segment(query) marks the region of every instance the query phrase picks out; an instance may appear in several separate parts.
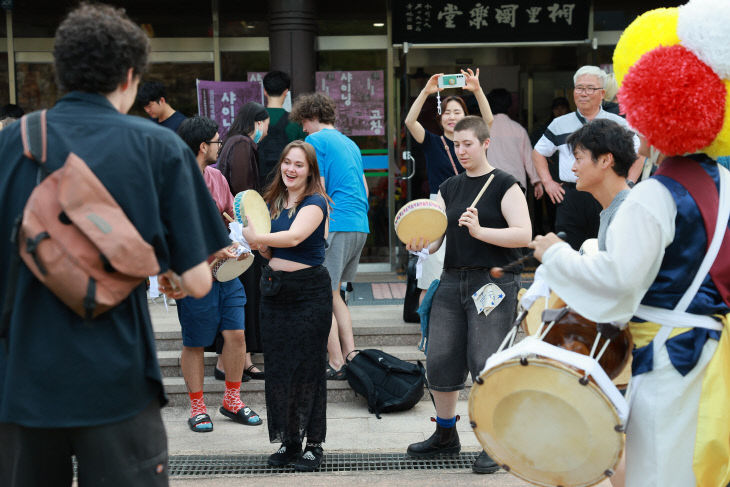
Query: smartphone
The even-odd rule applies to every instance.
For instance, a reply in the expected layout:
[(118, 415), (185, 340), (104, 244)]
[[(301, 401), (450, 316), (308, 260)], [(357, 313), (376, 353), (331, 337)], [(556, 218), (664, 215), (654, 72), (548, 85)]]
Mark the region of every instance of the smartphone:
[(449, 75), (438, 76), (438, 88), (461, 88), (465, 87), (466, 79), (464, 74), (449, 74)]

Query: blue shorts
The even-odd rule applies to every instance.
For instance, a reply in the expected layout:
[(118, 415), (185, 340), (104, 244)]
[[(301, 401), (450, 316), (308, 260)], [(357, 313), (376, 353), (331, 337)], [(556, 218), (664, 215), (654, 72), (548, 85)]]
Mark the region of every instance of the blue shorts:
[(182, 330), (183, 345), (189, 347), (205, 347), (213, 344), (218, 332), (224, 330), (245, 330), (245, 317), (244, 306), (246, 302), (246, 297), (244, 289), (239, 279), (234, 279), (226, 282), (213, 281), (211, 290), (205, 297), (198, 299), (187, 297), (177, 301), (177, 311)]

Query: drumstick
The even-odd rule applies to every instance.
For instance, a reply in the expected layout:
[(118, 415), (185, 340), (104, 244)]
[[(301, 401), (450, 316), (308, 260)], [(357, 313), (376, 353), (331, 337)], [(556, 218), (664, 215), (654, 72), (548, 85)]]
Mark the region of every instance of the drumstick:
[[(505, 272), (509, 272), (513, 269), (518, 267), (525, 262), (533, 258), (534, 250), (530, 250), (527, 254), (520, 258), (514, 261), (509, 263), (503, 267), (495, 267), (491, 268), (489, 272), (491, 276), (495, 278), (502, 278)], [(561, 231), (556, 234), (561, 240), (565, 240), (567, 236), (566, 233)]]
[(494, 174), (491, 174), (490, 176), (470, 206), (471, 207), (475, 207), (475, 206), (482, 196), (487, 188), (490, 184), (494, 178)]
[(229, 216), (226, 212), (223, 212), (223, 216), (230, 222), (234, 222), (234, 219)]

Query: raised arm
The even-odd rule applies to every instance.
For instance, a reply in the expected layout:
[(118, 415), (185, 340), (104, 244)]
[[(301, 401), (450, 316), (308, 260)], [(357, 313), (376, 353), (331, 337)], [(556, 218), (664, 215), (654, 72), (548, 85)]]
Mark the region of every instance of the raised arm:
[(413, 138), (419, 143), (423, 143), (425, 136), (425, 129), (417, 120), (428, 96), (442, 90), (438, 88), (438, 77), (443, 75), (443, 72), (432, 76), (428, 81), (426, 85), (419, 94), (410, 109), (405, 120), (405, 124)]
[(479, 68), (477, 68), (475, 74), (469, 67), (466, 71), (462, 70), (460, 72), (466, 76), (466, 82), (465, 89), (473, 93), (477, 101), (482, 117), (487, 124), (487, 126), (491, 129), (494, 118), (488, 101), (479, 81)]

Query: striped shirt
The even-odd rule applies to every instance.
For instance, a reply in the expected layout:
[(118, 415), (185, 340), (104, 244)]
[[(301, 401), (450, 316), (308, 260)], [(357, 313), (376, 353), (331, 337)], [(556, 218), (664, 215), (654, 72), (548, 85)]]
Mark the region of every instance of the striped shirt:
[[(574, 155), (566, 143), (568, 136), (583, 126), (587, 122), (577, 109), (576, 111), (556, 118), (551, 122), (540, 139), (539, 139), (534, 148), (538, 153), (546, 157), (552, 156), (557, 150), (559, 154), (559, 175), (562, 182), (576, 183), (577, 179), (572, 171), (572, 167), (575, 161)], [(594, 119), (602, 118), (612, 120), (629, 129), (628, 124), (624, 118), (606, 111), (601, 108)], [(634, 134), (634, 141), (635, 149), (638, 149), (640, 142), (637, 136)]]

